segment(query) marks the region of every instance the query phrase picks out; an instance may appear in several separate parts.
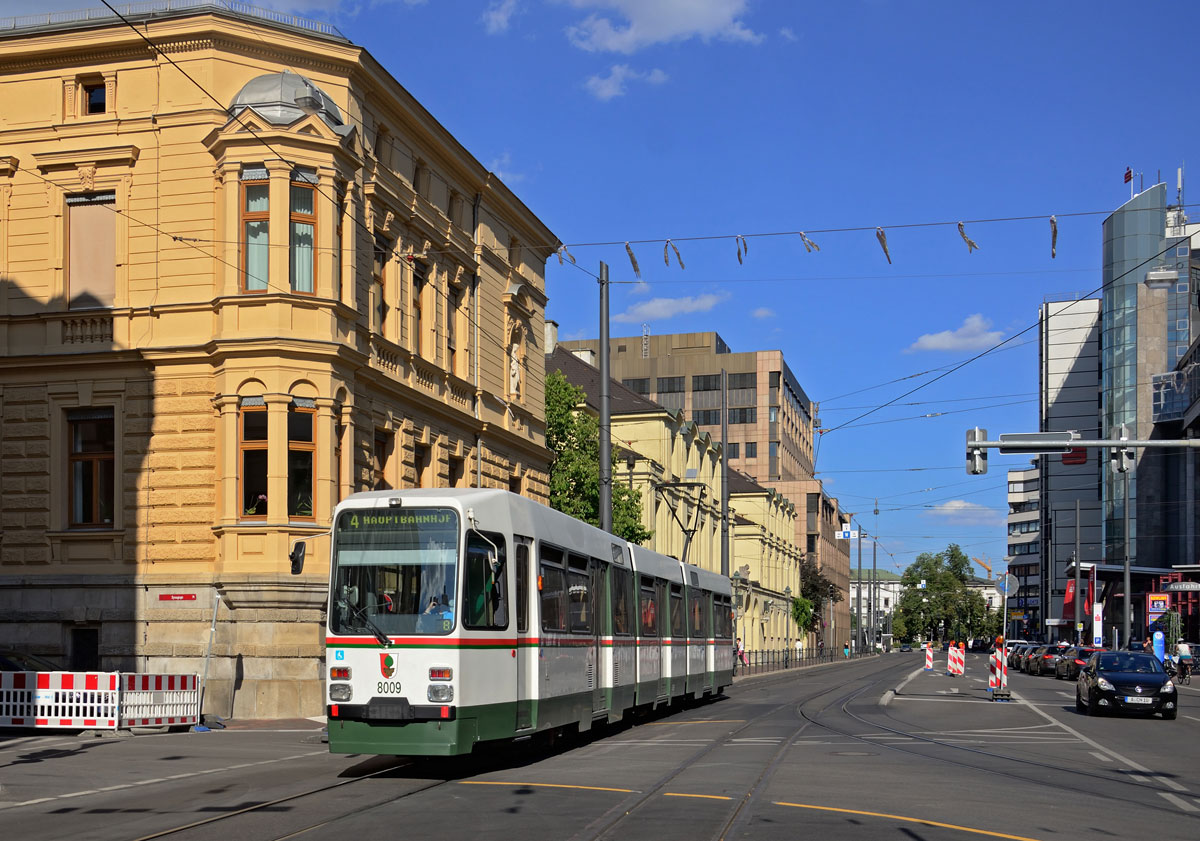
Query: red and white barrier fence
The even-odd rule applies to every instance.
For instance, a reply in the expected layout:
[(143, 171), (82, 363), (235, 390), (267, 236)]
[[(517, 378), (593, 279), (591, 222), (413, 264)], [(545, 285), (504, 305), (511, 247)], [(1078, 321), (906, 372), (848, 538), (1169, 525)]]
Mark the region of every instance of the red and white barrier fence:
[(199, 724), (199, 690), (197, 675), (143, 675), (127, 674), (122, 676), (121, 707), (121, 727)]
[(931, 647), (925, 647), (925, 665), (924, 669), (927, 671), (933, 671), (933, 651)]
[(956, 676), (964, 675), (965, 671), (965, 655), (963, 649), (952, 646), (948, 649), (947, 656), (947, 675)]
[(0, 672), (0, 727), (92, 729), (112, 729), (151, 725), (193, 725), (199, 723), (199, 692), (197, 675), (125, 675), (115, 672)]

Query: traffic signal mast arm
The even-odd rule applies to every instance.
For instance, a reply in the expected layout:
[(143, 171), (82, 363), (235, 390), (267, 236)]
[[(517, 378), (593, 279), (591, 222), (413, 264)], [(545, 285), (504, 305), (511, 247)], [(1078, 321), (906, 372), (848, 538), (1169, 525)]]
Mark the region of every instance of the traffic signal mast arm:
[(1113, 439), (1080, 439), (1076, 431), (1001, 434), (1000, 439), (995, 441), (987, 440), (987, 430), (976, 427), (967, 431), (966, 452), (966, 468), (968, 474), (979, 475), (987, 472), (987, 449), (997, 449), (1003, 454), (1016, 454), (1035, 455), (1063, 453), (1073, 450), (1102, 448), (1109, 449), (1114, 471), (1125, 472), (1133, 467), (1133, 451), (1138, 448), (1200, 448), (1200, 438), (1143, 440), (1123, 438)]

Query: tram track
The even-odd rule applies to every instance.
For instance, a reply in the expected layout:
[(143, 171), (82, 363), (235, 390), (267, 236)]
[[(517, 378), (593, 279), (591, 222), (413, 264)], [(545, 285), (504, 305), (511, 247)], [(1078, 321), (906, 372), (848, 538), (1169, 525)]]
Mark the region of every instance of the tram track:
[[(675, 763), (672, 769), (661, 775), (649, 786), (606, 811), (602, 816), (570, 837), (569, 841), (603, 841), (617, 836), (622, 826), (637, 818), (638, 810), (665, 793), (668, 786), (690, 768), (734, 739), (740, 734), (799, 704), (807, 704), (837, 691), (841, 686), (815, 691), (799, 700), (793, 698), (782, 704), (778, 704)], [(731, 799), (731, 807), (719, 823), (717, 831), (712, 834), (713, 841), (722, 841), (749, 819), (758, 795), (772, 779), (794, 741), (815, 722), (806, 720), (788, 736), (780, 739), (780, 743), (741, 797)], [(867, 686), (853, 691), (851, 695), (858, 694), (889, 679), (879, 678)], [(845, 702), (848, 696), (842, 695), (828, 703), (824, 709)]]
[[(1052, 774), (1055, 786), (1081, 794), (1095, 796), (1097, 781), (1106, 785), (1129, 786), (1158, 794), (1176, 794), (1177, 792), (1160, 785), (1129, 778), (1122, 779), (1062, 764), (1016, 757), (937, 739), (920, 733), (888, 726), (861, 716), (849, 709), (849, 705), (870, 687), (864, 687), (845, 700), (840, 709), (841, 713), (851, 719), (871, 728), (956, 752), (1040, 770)], [(851, 739), (879, 750), (887, 750), (926, 760), (1036, 785), (1038, 781), (1026, 775), (921, 752), (898, 744), (873, 740), (817, 720), (800, 709), (800, 714), (812, 724), (837, 735)], [(1162, 804), (1149, 803), (1119, 795), (1111, 798), (1128, 804), (1160, 812)], [(1066, 783), (1062, 775), (1085, 780), (1077, 784)]]

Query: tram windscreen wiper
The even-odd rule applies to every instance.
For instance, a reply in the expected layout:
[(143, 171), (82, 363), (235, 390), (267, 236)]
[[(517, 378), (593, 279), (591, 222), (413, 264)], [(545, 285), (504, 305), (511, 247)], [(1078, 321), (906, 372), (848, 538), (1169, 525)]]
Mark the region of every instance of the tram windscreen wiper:
[(362, 620), (363, 626), (370, 630), (380, 643), (385, 647), (390, 647), (390, 639), (369, 616), (366, 612), (365, 608), (356, 606), (350, 604), (346, 604), (350, 611), (351, 618), (358, 618)]

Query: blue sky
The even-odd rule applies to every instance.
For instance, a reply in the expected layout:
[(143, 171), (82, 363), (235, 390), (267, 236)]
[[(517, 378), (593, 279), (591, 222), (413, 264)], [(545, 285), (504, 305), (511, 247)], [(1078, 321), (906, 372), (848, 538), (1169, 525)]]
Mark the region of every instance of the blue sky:
[[(596, 269), (601, 259), (611, 266), (613, 335), (717, 330), (735, 351), (779, 348), (819, 410), (825, 428), (816, 467), (832, 492), (874, 532), (873, 498), (879, 497), (878, 527), (886, 570), (953, 542), (994, 561), (1005, 555), (1005, 468), (1022, 460), (993, 454), (987, 476), (964, 474), (964, 429), (977, 424), (995, 433), (1037, 429), (1037, 331), (854, 423), (846, 423), (1034, 324), (1043, 299), (1100, 287), (1100, 221), (1131, 194), (1122, 177), (1128, 166), (1150, 187), (1160, 170), (1171, 186), (1199, 136), (1186, 39), (1172, 34), (1196, 32), (1200, 12), (1193, 3), (1078, 2), (988, 4), (867, 0), (821, 3), (750, 0), (283, 0), (257, 3), (329, 21), (368, 50), (567, 244), (579, 267), (548, 267), (549, 315), (569, 339), (598, 335)], [(678, 246), (685, 268), (661, 258), (668, 237)], [(4, 1), (0, 15), (28, 14), (28, 4)], [(1057, 258), (1051, 259), (1050, 214), (1058, 215)], [(637, 255), (642, 279), (636, 282), (623, 242)], [(970, 253), (956, 226), (960, 220), (979, 250)], [(40, 8), (81, 8), (89, 3), (51, 1)], [(884, 227), (891, 264), (875, 235)], [(821, 249), (806, 251), (799, 230)]]

